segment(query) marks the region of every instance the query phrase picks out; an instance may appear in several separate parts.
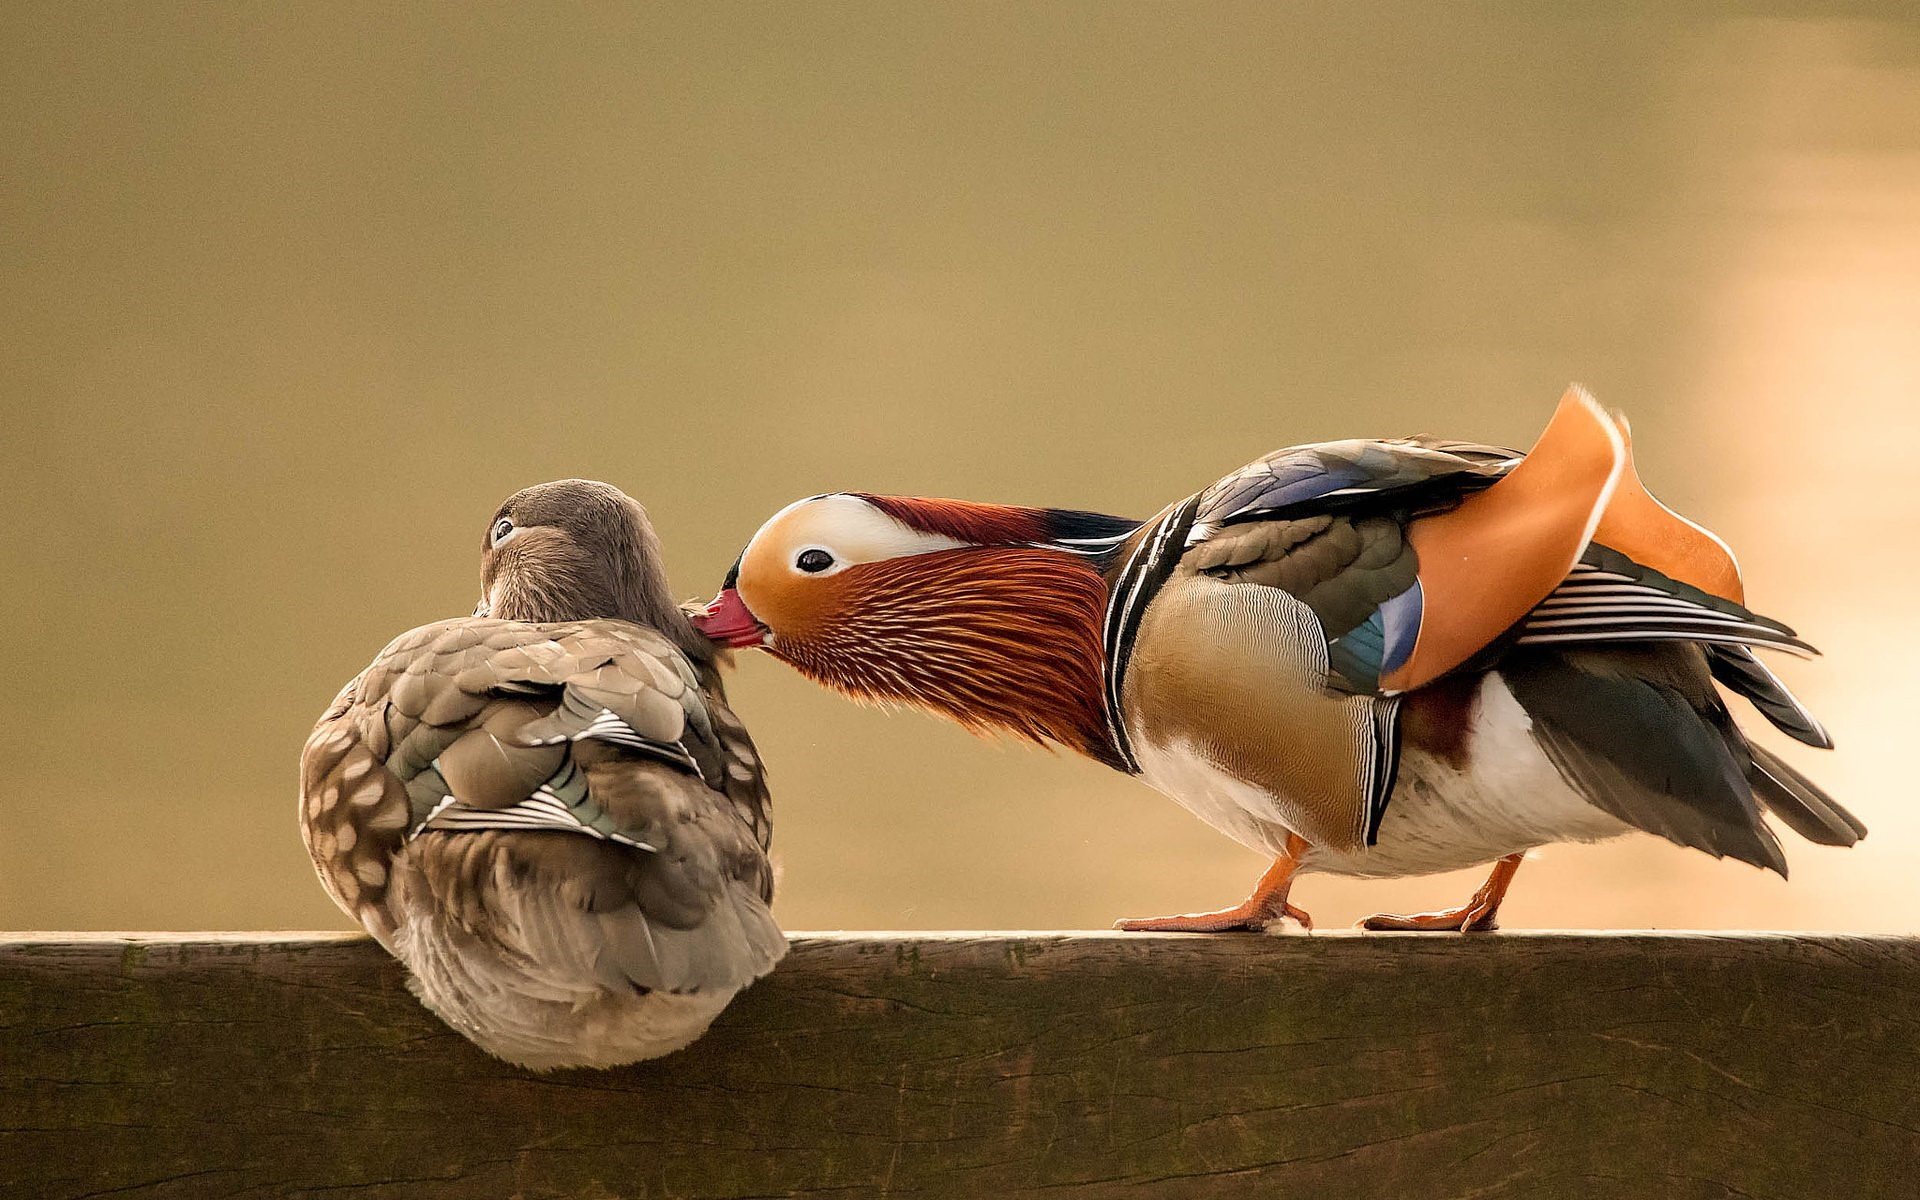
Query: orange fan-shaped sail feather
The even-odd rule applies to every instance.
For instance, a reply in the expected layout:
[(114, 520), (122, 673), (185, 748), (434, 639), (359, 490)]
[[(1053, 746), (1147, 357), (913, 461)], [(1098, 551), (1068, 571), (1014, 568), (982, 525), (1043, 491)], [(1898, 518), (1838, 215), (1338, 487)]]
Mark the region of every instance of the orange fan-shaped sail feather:
[(1627, 465), (1594, 533), (1593, 540), (1669, 577), (1723, 599), (1744, 605), (1744, 588), (1737, 562), (1726, 544), (1710, 532), (1674, 512), (1652, 496), (1639, 479), (1632, 460), (1630, 434), (1624, 417), (1616, 417), (1618, 429), (1627, 446)]
[(1414, 648), (1407, 661), (1380, 680), (1384, 691), (1401, 692), (1425, 685), (1457, 667), (1517, 623), (1564, 580), (1592, 538), (1629, 463), (1626, 442), (1614, 420), (1580, 388), (1567, 391), (1551, 421), (1525, 459), (1496, 484), (1446, 512), (1414, 522), (1408, 534), (1419, 559), (1422, 617)]

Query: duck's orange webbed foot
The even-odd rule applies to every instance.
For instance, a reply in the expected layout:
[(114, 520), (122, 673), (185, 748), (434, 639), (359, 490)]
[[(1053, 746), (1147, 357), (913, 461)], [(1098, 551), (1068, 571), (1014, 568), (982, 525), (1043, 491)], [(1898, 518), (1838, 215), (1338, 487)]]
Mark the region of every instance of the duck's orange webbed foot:
[(1521, 855), (1515, 854), (1500, 858), (1487, 881), (1466, 905), (1436, 912), (1406, 915), (1376, 914), (1362, 920), (1359, 927), (1373, 931), (1453, 932), (1487, 932), (1497, 929), (1497, 912), (1521, 860)]
[(1313, 926), (1309, 914), (1295, 906), (1284, 902), (1273, 909), (1255, 902), (1253, 897), (1239, 905), (1220, 911), (1151, 918), (1121, 919), (1114, 924), (1117, 929), (1133, 932), (1175, 932), (1204, 933), (1263, 930), (1276, 920), (1292, 919), (1310, 932)]
[(1499, 928), (1494, 914), (1475, 911), (1472, 904), (1457, 908), (1417, 914), (1377, 914), (1364, 918), (1360, 923), (1361, 928), (1371, 931), (1467, 932), (1488, 932)]
[(1171, 932), (1204, 933), (1263, 930), (1277, 920), (1292, 919), (1310, 932), (1313, 927), (1311, 918), (1305, 911), (1288, 902), (1291, 880), (1308, 845), (1295, 835), (1288, 835), (1285, 851), (1265, 873), (1249, 897), (1236, 906), (1218, 911), (1152, 918), (1123, 919), (1114, 923), (1117, 929), (1134, 932)]

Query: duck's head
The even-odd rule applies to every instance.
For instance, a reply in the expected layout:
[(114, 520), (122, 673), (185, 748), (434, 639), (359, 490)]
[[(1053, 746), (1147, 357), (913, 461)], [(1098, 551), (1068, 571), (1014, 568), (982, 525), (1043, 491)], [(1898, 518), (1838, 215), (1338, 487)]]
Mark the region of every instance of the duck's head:
[(564, 479), (535, 485), (510, 495), (495, 511), (482, 541), (481, 598), (474, 615), (533, 622), (620, 618), (656, 628), (686, 649), (711, 653), (673, 601), (664, 572), (658, 540), (643, 506), (615, 486), (594, 480)]
[(861, 493), (837, 493), (800, 500), (772, 516), (750, 540), (718, 594), (694, 623), (708, 636), (729, 646), (764, 648), (813, 679), (860, 699), (925, 707), (977, 730), (996, 729), (1082, 748), (1104, 742), (1104, 711), (1100, 708), (1101, 630), (1106, 593), (1099, 565), (1139, 523), (1096, 513)]

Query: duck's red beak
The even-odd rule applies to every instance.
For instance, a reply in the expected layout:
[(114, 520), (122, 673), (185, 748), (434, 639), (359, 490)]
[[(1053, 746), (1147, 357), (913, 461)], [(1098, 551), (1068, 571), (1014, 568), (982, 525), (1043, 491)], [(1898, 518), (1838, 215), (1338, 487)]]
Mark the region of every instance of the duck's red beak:
[(702, 613), (692, 618), (694, 626), (709, 639), (734, 649), (764, 647), (770, 638), (770, 631), (755, 618), (742, 601), (736, 589), (729, 587), (721, 590)]

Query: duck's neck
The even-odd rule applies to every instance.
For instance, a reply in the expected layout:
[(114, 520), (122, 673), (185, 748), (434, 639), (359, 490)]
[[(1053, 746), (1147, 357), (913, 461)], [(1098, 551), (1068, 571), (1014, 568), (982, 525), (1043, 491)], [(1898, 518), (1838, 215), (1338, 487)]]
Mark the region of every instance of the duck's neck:
[(528, 562), (502, 576), (491, 591), (490, 616), (528, 622), (559, 622), (598, 619), (627, 621), (657, 630), (702, 669), (714, 661), (718, 652), (715, 644), (698, 632), (670, 593), (656, 543), (646, 531), (630, 531), (629, 535), (594, 556), (554, 556)]
[(916, 705), (978, 732), (999, 731), (1033, 742), (1053, 742), (1110, 766), (1122, 764), (1107, 731), (1102, 638), (1108, 589), (1097, 568), (1080, 556), (1044, 547), (966, 548), (911, 556), (872, 565), (843, 598), (842, 616), (809, 638), (776, 640), (770, 649), (809, 677), (861, 700)]

